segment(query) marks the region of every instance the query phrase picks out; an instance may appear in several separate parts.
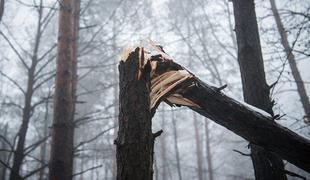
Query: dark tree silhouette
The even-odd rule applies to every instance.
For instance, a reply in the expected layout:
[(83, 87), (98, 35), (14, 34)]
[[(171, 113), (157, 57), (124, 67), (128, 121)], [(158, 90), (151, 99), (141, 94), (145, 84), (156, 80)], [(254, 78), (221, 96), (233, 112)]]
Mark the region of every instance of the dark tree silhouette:
[[(233, 2), (235, 21), (235, 27), (238, 49), (238, 62), (240, 67), (243, 89), (243, 94), (245, 102), (246, 102), (269, 113), (269, 114), (274, 115), (272, 108), (273, 107), (273, 103), (270, 98), (270, 88), (267, 84), (265, 76), (264, 66), (257, 24), (256, 18), (254, 0), (234, 0)], [(284, 165), (281, 159), (276, 155), (266, 151), (262, 148), (254, 144), (251, 144), (251, 156), (254, 168), (256, 179), (287, 179), (284, 173)]]
[(58, 47), (55, 88), (54, 101), (54, 114), (52, 134), (51, 152), (49, 170), (50, 168), (49, 177), (50, 180), (68, 180), (72, 179), (73, 167), (73, 155), (74, 151), (73, 147), (74, 139), (74, 125), (75, 97), (77, 65), (77, 52), (79, 17), (79, 6), (80, 1), (70, 0), (60, 0), (59, 22)]

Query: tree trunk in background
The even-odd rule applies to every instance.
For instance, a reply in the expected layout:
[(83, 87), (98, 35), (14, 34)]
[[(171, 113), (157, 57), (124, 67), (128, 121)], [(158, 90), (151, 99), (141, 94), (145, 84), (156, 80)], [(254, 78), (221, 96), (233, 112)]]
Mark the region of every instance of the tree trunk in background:
[[(245, 102), (264, 110), (272, 115), (274, 114), (272, 108), (273, 104), (270, 99), (269, 94), (269, 87), (266, 82), (264, 68), (257, 23), (256, 18), (254, 0), (233, 0), (234, 14), (235, 18), (237, 42), (238, 46), (238, 60), (240, 68), (243, 88), (243, 94)], [(266, 151), (262, 148), (251, 143), (251, 156), (255, 172), (255, 176), (257, 180), (274, 179), (287, 179), (285, 174), (283, 173), (284, 165), (281, 159), (276, 155)]]
[(149, 96), (150, 90), (150, 79), (149, 74), (150, 67), (141, 72), (140, 73), (139, 65), (140, 61), (144, 61), (138, 57), (144, 58), (143, 51), (138, 47), (134, 52), (130, 53), (126, 61), (121, 61), (119, 67), (119, 80), (120, 88), (119, 99), (120, 103), (119, 116), (119, 127), (118, 136), (115, 141), (116, 147), (117, 169), (117, 180), (153, 180), (153, 155), (154, 141), (155, 137), (152, 133), (152, 124), (151, 120), (152, 116), (149, 108), (150, 106), (150, 100)]
[[(6, 170), (7, 168), (5, 166), (0, 163), (0, 179), (5, 180), (6, 174)], [(1, 133), (2, 137), (8, 140), (8, 124), (7, 122), (3, 129)], [(0, 153), (0, 160), (3, 162), (7, 162), (7, 152), (3, 151), (1, 152)], [(5, 141), (3, 139), (1, 142), (1, 149), (7, 149), (7, 146)]]
[(5, 6), (4, 1), (6, 0), (0, 0), (0, 22), (1, 22), (4, 12), (4, 4)]
[(50, 169), (49, 176), (49, 180), (71, 180), (73, 171), (73, 160), (74, 128), (74, 121), (75, 102), (76, 98), (75, 96), (77, 76), (77, 54), (79, 11), (79, 1), (67, 0), (60, 1), (58, 43), (58, 47), (55, 88), (54, 101), (54, 114), (52, 134), (51, 152), (49, 168)]
[[(115, 85), (113, 89), (114, 103), (114, 126), (117, 127), (118, 123), (117, 120), (119, 104), (118, 106), (119, 99), (118, 94), (118, 77), (117, 68), (116, 66), (114, 67), (113, 65), (113, 83), (115, 83)], [(113, 31), (112, 45), (114, 57), (115, 63), (117, 60), (117, 56), (116, 37), (116, 25), (115, 18), (113, 18), (113, 22), (112, 33)], [(114, 158), (112, 160), (112, 179), (115, 180), (116, 178), (117, 169), (116, 166), (116, 159)], [(117, 136), (117, 129), (118, 128), (114, 128), (113, 137), (114, 140)], [(113, 148), (113, 154), (112, 158), (116, 156), (116, 150), (114, 145)]]
[(181, 168), (180, 157), (179, 153), (178, 140), (178, 134), (176, 120), (174, 116), (174, 110), (172, 110), (172, 117), (173, 133), (174, 143), (176, 163), (177, 168), (178, 178), (180, 180), (182, 180), (182, 173)]
[[(161, 176), (162, 180), (167, 180), (167, 171), (169, 167), (168, 168), (167, 157), (167, 153), (166, 155), (167, 151), (166, 138), (166, 134), (164, 133), (160, 139), (161, 145), (161, 160), (162, 166), (161, 164), (162, 172)], [(164, 107), (163, 106), (162, 111), (161, 124), (162, 128), (164, 131), (166, 130), (166, 126), (165, 111)]]
[(199, 127), (200, 127), (199, 123), (197, 119), (197, 116), (195, 112), (193, 112), (194, 128), (195, 134), (196, 150), (197, 166), (197, 168), (198, 180), (203, 180), (203, 166), (202, 161), (203, 159), (202, 152), (201, 135), (199, 131)]
[(272, 11), (274, 16), (281, 39), (281, 43), (283, 47), (287, 57), (291, 70), (292, 74), (297, 86), (297, 90), (300, 97), (300, 100), (302, 104), (305, 113), (305, 117), (310, 120), (310, 104), (308, 96), (305, 88), (304, 83), (298, 69), (294, 55), (292, 51), (294, 50), (290, 47), (287, 37), (287, 34), (284, 27), (277, 9), (276, 5), (275, 0), (270, 0), (271, 8)]
[(207, 167), (208, 179), (211, 180), (215, 179), (213, 177), (213, 172), (212, 157), (210, 141), (210, 139), (209, 124), (208, 119), (205, 119), (205, 128), (206, 144), (206, 151)]
[[(43, 134), (43, 138), (47, 137), (48, 135), (48, 127), (49, 117), (48, 119), (49, 113), (49, 106), (48, 108), (49, 103), (48, 100), (46, 100), (45, 105), (45, 112), (44, 123)], [(42, 162), (46, 162), (47, 147), (47, 143), (48, 142), (44, 141), (41, 146), (40, 151), (40, 159)], [(39, 180), (43, 180), (47, 178), (43, 178), (45, 177), (45, 169), (47, 168), (42, 168), (39, 173)]]
[(154, 172), (155, 176), (155, 180), (159, 180), (159, 174), (158, 171), (159, 173), (158, 166), (157, 160), (155, 155), (154, 157), (154, 165), (155, 171)]
[(28, 72), (27, 88), (25, 93), (24, 96), (24, 104), (22, 112), (22, 120), (20, 128), (18, 132), (18, 139), (16, 148), (13, 154), (14, 154), (13, 163), (12, 170), (11, 168), (10, 180), (19, 180), (23, 178), (20, 175), (20, 169), (21, 169), (24, 158), (24, 150), (28, 128), (29, 123), (32, 115), (33, 110), (32, 103), (32, 99), (34, 91), (35, 75), (37, 65), (38, 61), (38, 52), (42, 33), (41, 31), (42, 21), (41, 23), (42, 17), (42, 13), (43, 9), (42, 4), (42, 0), (40, 2), (40, 4), (38, 10), (38, 23), (36, 29), (35, 39), (33, 51), (32, 55), (31, 64), (27, 72)]

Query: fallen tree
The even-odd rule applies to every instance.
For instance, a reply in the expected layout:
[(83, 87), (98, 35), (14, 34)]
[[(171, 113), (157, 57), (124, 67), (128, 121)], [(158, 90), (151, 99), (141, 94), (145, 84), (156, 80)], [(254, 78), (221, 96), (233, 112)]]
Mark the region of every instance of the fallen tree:
[(153, 116), (159, 103), (163, 101), (172, 106), (186, 106), (206, 117), (223, 126), (252, 143), (270, 152), (278, 155), (289, 162), (310, 173), (310, 141), (302, 137), (290, 130), (271, 120), (276, 118), (261, 110), (242, 102), (240, 102), (220, 92), (225, 86), (219, 88), (204, 82), (180, 65), (176, 63), (164, 52), (160, 46), (150, 45), (150, 48), (136, 48), (134, 52), (129, 49), (125, 50), (122, 60), (129, 58), (136, 58), (139, 71), (135, 72), (137, 80), (149, 75), (150, 81), (150, 90), (149, 95), (150, 101), (149, 105), (151, 116)]

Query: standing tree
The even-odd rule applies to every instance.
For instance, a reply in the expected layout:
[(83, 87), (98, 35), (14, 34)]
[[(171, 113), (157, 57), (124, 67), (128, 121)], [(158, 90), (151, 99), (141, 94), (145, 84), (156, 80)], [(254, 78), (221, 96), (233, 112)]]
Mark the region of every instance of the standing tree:
[(75, 96), (77, 76), (77, 51), (79, 19), (79, 13), (80, 1), (68, 0), (62, 0), (60, 2), (58, 42), (58, 47), (55, 88), (54, 101), (54, 114), (52, 136), (49, 176), (50, 180), (68, 180), (72, 179), (73, 167), (73, 155), (74, 151), (73, 147), (74, 141), (74, 121), (75, 102), (76, 98)]
[(195, 112), (193, 112), (194, 127), (195, 135), (196, 152), (197, 164), (197, 168), (198, 180), (203, 180), (203, 162), (202, 147), (201, 138), (201, 134), (199, 130), (199, 127), (201, 127), (198, 121), (197, 116)]
[(293, 50), (288, 41), (287, 33), (285, 29), (278, 11), (275, 0), (270, 0), (271, 8), (277, 27), (279, 33), (281, 38), (281, 43), (283, 47), (286, 54), (287, 59), (291, 69), (292, 74), (297, 86), (297, 91), (300, 97), (300, 100), (302, 104), (305, 114), (305, 122), (309, 122), (310, 116), (310, 104), (308, 96), (305, 88), (304, 83), (298, 69), (294, 54), (293, 55)]
[(1, 22), (4, 12), (4, 0), (0, 0), (0, 22)]
[[(270, 88), (266, 83), (264, 67), (257, 24), (255, 10), (254, 0), (234, 0), (233, 2), (235, 21), (235, 25), (238, 49), (238, 59), (242, 80), (244, 101), (267, 112), (273, 116), (274, 114), (272, 109), (273, 103), (270, 98), (269, 93)], [(276, 155), (265, 150), (257, 145), (251, 144), (251, 156), (254, 168), (256, 179), (287, 179), (284, 173), (284, 166), (282, 160)]]
[[(23, 105), (19, 105), (13, 101), (12, 103), (22, 111), (21, 116), (21, 123), (16, 136), (16, 145), (12, 146), (13, 157), (10, 175), (10, 180), (19, 180), (33, 175), (33, 174), (39, 170), (30, 171), (26, 174), (21, 172), (21, 171), (25, 157), (29, 155), (41, 143), (35, 143), (27, 147), (26, 147), (26, 139), (29, 125), (34, 115), (36, 109), (42, 104), (46, 102), (49, 97), (43, 97), (39, 98), (39, 90), (50, 80), (54, 77), (54, 70), (46, 72), (51, 59), (45, 57), (52, 52), (54, 46), (42, 53), (41, 49), (43, 33), (44, 33), (52, 15), (53, 10), (49, 10), (47, 14), (44, 13), (44, 9), (43, 0), (40, 0), (39, 4), (35, 6), (37, 14), (37, 22), (34, 35), (34, 40), (33, 45), (30, 52), (23, 50), (19, 51), (19, 45), (14, 43), (17, 41), (11, 40), (4, 32), (0, 31), (0, 34), (8, 44), (15, 54), (18, 60), (27, 74), (26, 86), (25, 87), (16, 79), (12, 77), (1, 71), (0, 70), (0, 74), (16, 86), (23, 96)], [(25, 56), (22, 54), (26, 52), (30, 56)], [(44, 168), (45, 164), (44, 165), (39, 168)], [(47, 139), (44, 137), (43, 141)], [(41, 140), (37, 142), (42, 142)]]

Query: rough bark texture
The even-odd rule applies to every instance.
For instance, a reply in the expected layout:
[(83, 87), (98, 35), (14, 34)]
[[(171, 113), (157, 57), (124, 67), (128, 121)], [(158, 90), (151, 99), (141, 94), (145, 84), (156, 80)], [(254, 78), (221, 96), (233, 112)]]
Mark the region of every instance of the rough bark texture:
[(214, 88), (196, 79), (195, 86), (188, 87), (186, 91), (182, 93), (183, 97), (189, 99), (199, 105), (201, 108), (191, 107), (195, 111), (232, 131), (250, 142), (278, 155), (282, 158), (310, 173), (310, 162), (306, 157), (310, 157), (310, 141), (300, 136), (275, 122), (271, 118), (252, 110), (246, 106), (223, 94)]
[[(253, 0), (234, 0), (233, 2), (235, 19), (236, 33), (238, 49), (238, 59), (242, 80), (244, 101), (256, 107), (264, 110), (272, 115), (274, 114), (272, 108), (273, 104), (270, 99), (269, 94), (269, 87), (266, 82), (264, 68), (257, 23), (256, 18), (254, 2)], [(283, 174), (284, 165), (281, 159), (276, 155), (268, 152), (252, 143), (251, 145), (251, 156), (254, 168), (256, 179), (287, 179), (284, 173)]]
[(73, 121), (75, 106), (76, 73), (77, 42), (78, 32), (78, 17), (77, 19), (79, 5), (79, 1), (67, 0), (63, 0), (60, 2), (59, 23), (59, 31), (56, 76), (54, 100), (54, 114), (52, 134), (51, 152), (49, 168), (50, 169), (49, 176), (49, 180), (72, 180), (73, 164), (73, 154), (74, 132), (74, 126)]
[(287, 34), (284, 27), (277, 9), (276, 4), (274, 0), (270, 0), (271, 8), (272, 11), (274, 16), (281, 39), (281, 43), (283, 47), (287, 57), (291, 70), (292, 74), (297, 86), (297, 90), (300, 97), (300, 100), (302, 104), (305, 114), (305, 115), (309, 120), (310, 118), (310, 104), (308, 96), (305, 88), (304, 83), (298, 69), (295, 58), (293, 53), (293, 49), (291, 48), (287, 38)]
[(126, 61), (121, 61), (119, 67), (120, 81), (120, 94), (119, 99), (120, 103), (119, 116), (119, 127), (118, 136), (115, 141), (116, 147), (117, 169), (117, 180), (152, 180), (153, 176), (153, 155), (154, 137), (151, 130), (151, 123), (150, 100), (149, 96), (150, 90), (150, 82), (149, 69), (150, 65), (148, 64), (141, 73), (140, 79), (138, 75), (140, 70), (139, 61), (144, 61), (138, 57), (144, 58), (143, 51), (138, 47), (134, 52), (130, 53)]

